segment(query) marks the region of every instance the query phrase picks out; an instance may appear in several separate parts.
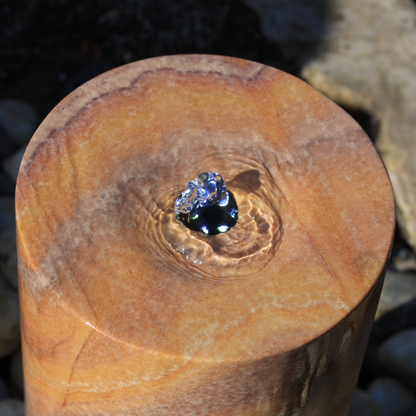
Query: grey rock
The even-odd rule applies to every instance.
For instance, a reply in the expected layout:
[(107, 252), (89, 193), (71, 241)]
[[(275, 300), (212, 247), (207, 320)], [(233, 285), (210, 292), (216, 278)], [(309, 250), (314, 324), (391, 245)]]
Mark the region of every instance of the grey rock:
[(371, 383), (368, 389), (369, 394), (380, 409), (383, 416), (400, 416), (403, 412), (407, 411), (416, 406), (416, 400), (412, 392), (406, 387), (394, 379), (386, 377), (384, 378), (378, 378)]
[(387, 271), (376, 315), (377, 319), (387, 312), (399, 306), (404, 304), (414, 298), (416, 298), (416, 276), (408, 273), (400, 273)]
[(1, 379), (0, 380), (0, 401), (6, 399), (10, 397), (9, 389), (8, 388), (5, 382)]
[(10, 376), (12, 387), (19, 397), (23, 397), (24, 387), (23, 371), (22, 360), (22, 353), (20, 347), (13, 355), (10, 362)]
[(4, 171), (11, 180), (15, 183), (16, 183), (17, 178), (21, 162), (24, 154), (26, 150), (26, 146), (25, 146), (21, 148), (11, 156), (7, 158), (3, 161), (2, 166)]
[[(376, 144), (387, 168), (394, 190), (397, 206), (397, 218), (402, 233), (412, 248), (416, 250), (416, 116), (416, 76), (416, 8), (413, 0), (333, 0), (331, 4), (328, 29), (318, 57), (310, 61), (302, 70), (302, 75), (313, 86), (340, 104), (369, 112), (381, 121), (379, 134)], [(312, 1), (311, 4), (319, 6), (319, 2)], [(303, 3), (296, 0), (292, 3)]]
[(374, 401), (372, 397), (366, 392), (356, 388), (353, 398), (350, 410), (348, 416), (382, 416), (382, 414), (376, 403)]
[(0, 359), (14, 351), (18, 346), (20, 342), (20, 325), (19, 304), (18, 295), (13, 292), (1, 292), (0, 295)]
[(5, 399), (7, 400), (0, 401), (0, 415), (3, 416), (23, 416), (25, 415), (25, 411), (23, 402), (19, 400), (15, 399)]
[(0, 234), (0, 272), (11, 286), (16, 289), (18, 288), (17, 261), (16, 242), (16, 232), (14, 227), (6, 227)]
[(38, 116), (32, 107), (27, 103), (17, 100), (8, 99), (0, 101), (0, 124), (15, 145), (20, 146), (28, 143), (36, 129), (39, 120)]
[(378, 352), (378, 357), (383, 366), (389, 370), (393, 374), (411, 386), (416, 390), (416, 329), (407, 329), (397, 333), (382, 343)]

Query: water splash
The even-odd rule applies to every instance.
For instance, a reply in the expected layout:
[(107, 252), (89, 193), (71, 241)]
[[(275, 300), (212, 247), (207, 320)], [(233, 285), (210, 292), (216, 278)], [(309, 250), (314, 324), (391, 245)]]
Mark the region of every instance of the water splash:
[(238, 222), (238, 208), (234, 197), (232, 193), (226, 190), (226, 186), (223, 177), (215, 172), (205, 172), (198, 175), (196, 179), (186, 184), (185, 189), (177, 199), (175, 203), (175, 216), (183, 225), (192, 230), (196, 231), (200, 231), (207, 235), (214, 235), (229, 231)]
[[(110, 207), (116, 219), (126, 215), (129, 219), (130, 227), (123, 226), (124, 238), (133, 246), (147, 253), (147, 257), (162, 270), (168, 270), (176, 276), (187, 276), (187, 278), (229, 282), (258, 274), (271, 261), (275, 259), (283, 239), (284, 232), (283, 217), (287, 211), (286, 201), (276, 179), (278, 175), (278, 167), (275, 163), (274, 150), (260, 146), (243, 148), (229, 140), (221, 152), (208, 148), (192, 148), (191, 159), (199, 162), (190, 166), (181, 163), (174, 157), (185, 154), (185, 149), (180, 148), (175, 154), (163, 155), (162, 161), (144, 160), (141, 165), (132, 164), (128, 176), (134, 178), (115, 188), (114, 203)], [(232, 230), (214, 235), (207, 235), (203, 232), (196, 232), (183, 225), (176, 217), (177, 211), (175, 202), (185, 189), (186, 179), (191, 177), (198, 167), (214, 165), (212, 171), (217, 172), (225, 168), (226, 191), (234, 197), (238, 204), (238, 221)], [(166, 166), (181, 166), (173, 174)], [(123, 165), (123, 176), (127, 170)], [(206, 173), (212, 169), (203, 168)], [(154, 170), (155, 164), (161, 168)]]

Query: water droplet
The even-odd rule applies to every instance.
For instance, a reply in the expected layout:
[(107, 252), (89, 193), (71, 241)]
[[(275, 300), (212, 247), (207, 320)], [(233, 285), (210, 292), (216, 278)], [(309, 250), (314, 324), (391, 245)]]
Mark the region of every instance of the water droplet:
[(228, 210), (228, 214), (232, 217), (233, 217), (234, 219), (237, 214), (237, 210), (235, 208), (231, 208)]
[(208, 227), (204, 225), (203, 224), (200, 228), (201, 231), (208, 235), (209, 233)]

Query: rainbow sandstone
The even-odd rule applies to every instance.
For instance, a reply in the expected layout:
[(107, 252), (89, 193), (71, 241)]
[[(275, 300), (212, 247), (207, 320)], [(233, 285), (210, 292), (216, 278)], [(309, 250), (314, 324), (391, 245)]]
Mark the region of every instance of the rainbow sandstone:
[[(17, 238), (26, 416), (114, 415), (283, 416), (295, 415), (346, 416), (378, 302), (394, 230), (394, 201), (387, 173), (370, 140), (354, 120), (330, 100), (299, 79), (273, 68), (234, 58), (192, 55), (163, 57), (137, 62), (110, 71), (77, 88), (50, 113), (32, 138), (22, 162), (16, 188)], [(175, 218), (174, 203), (186, 183), (201, 172), (220, 172), (239, 207), (239, 223), (227, 233), (209, 236), (185, 228)]]

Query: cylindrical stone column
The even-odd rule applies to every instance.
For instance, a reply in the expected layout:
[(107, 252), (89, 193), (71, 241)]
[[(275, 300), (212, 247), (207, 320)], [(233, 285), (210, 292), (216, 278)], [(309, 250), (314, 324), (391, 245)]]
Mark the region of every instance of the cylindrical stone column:
[[(114, 415), (247, 416), (347, 416), (379, 296), (394, 231), (394, 203), (387, 173), (370, 140), (355, 121), (339, 107), (299, 79), (278, 70), (252, 62), (232, 58), (194, 55), (156, 58), (126, 65), (101, 75), (74, 91), (51, 112), (32, 138), (21, 165), (16, 192), (18, 255), (26, 409), (26, 416)], [(228, 232), (212, 236), (187, 229), (175, 219), (174, 203), (187, 181), (194, 179), (200, 172), (220, 172), (238, 204), (239, 223)]]

